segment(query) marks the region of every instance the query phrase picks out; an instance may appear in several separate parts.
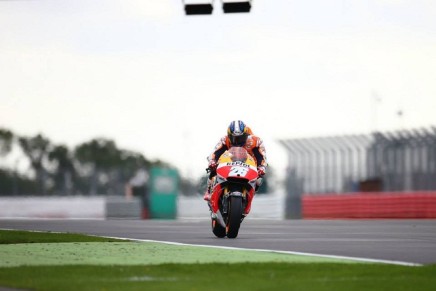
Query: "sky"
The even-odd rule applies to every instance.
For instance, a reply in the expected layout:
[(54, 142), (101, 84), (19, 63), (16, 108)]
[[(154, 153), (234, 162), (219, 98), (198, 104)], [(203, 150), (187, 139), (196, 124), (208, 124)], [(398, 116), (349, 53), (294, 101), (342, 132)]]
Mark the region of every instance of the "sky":
[(375, 130), (387, 131), (436, 125), (436, 1), (425, 0), (252, 0), (252, 12), (243, 14), (223, 14), (220, 1), (215, 0), (213, 14), (205, 16), (185, 16), (181, 0), (90, 0), (14, 1), (0, 1), (0, 127), (9, 129), (20, 135), (32, 136), (41, 133), (57, 144), (64, 144), (71, 147), (98, 137), (113, 139), (120, 148), (141, 152), (149, 159), (162, 159), (177, 166), (184, 176), (195, 178), (205, 174), (206, 159), (233, 119), (241, 119), (265, 142), (269, 165), (279, 173), (287, 166), (287, 154), (277, 141), (283, 139), (369, 133)]

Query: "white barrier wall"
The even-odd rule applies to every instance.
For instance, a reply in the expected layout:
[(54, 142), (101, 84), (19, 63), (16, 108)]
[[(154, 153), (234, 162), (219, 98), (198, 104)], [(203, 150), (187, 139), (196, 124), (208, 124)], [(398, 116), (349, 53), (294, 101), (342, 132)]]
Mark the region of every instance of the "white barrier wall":
[(0, 218), (49, 218), (70, 219), (74, 218), (79, 219), (105, 219), (105, 197), (87, 197), (75, 196), (73, 197), (0, 197)]
[[(135, 207), (137, 203), (131, 204), (135, 201), (130, 201), (126, 200), (121, 196), (114, 200), (114, 197), (96, 196), (97, 197), (79, 196), (74, 196), (70, 197), (0, 197), (0, 219), (5, 218), (31, 218), (76, 219), (90, 219), (121, 218), (140, 218), (140, 215)], [(279, 193), (265, 195), (256, 195), (253, 201), (250, 216), (251, 218), (284, 219), (284, 196)], [(206, 203), (201, 196), (188, 197), (182, 196), (178, 196), (178, 202), (177, 217), (181, 219), (208, 218), (210, 214)], [(133, 209), (132, 214), (126, 213), (129, 209)]]

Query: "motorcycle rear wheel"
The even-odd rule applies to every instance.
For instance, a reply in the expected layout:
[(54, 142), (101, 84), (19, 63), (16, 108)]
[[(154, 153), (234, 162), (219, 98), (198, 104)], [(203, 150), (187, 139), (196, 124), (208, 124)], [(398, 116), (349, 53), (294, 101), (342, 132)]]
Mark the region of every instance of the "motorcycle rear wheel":
[(228, 238), (236, 238), (238, 234), (240, 226), (243, 208), (242, 197), (232, 196), (231, 196), (229, 200), (229, 204), (228, 208), (229, 212), (227, 217), (226, 226), (226, 233)]

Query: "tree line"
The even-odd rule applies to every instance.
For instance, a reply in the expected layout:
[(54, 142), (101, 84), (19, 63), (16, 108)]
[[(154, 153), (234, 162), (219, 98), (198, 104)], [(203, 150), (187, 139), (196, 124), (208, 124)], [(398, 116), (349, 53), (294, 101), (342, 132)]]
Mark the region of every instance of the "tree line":
[(5, 161), (14, 149), (18, 149), (29, 164), (30, 170), (23, 172), (18, 169), (9, 167), (4, 162), (0, 167), (0, 195), (65, 195), (80, 194), (84, 195), (109, 194), (121, 195), (126, 184), (139, 170), (148, 170), (154, 166), (172, 168), (170, 164), (160, 160), (149, 160), (140, 153), (119, 148), (113, 140), (105, 138), (96, 138), (78, 145), (72, 149), (62, 144), (55, 144), (42, 134), (38, 134), (34, 136), (20, 136), (5, 128), (0, 128), (0, 161)]

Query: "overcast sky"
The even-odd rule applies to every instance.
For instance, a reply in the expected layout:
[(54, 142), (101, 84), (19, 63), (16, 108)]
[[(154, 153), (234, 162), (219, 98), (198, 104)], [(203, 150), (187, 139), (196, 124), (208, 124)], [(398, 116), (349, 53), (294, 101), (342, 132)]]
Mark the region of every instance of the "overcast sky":
[(72, 147), (96, 137), (113, 138), (121, 148), (142, 152), (149, 159), (159, 158), (172, 163), (195, 177), (204, 173), (206, 159), (232, 119), (242, 119), (265, 141), (270, 165), (280, 170), (286, 165), (286, 152), (277, 144), (276, 139), (368, 133), (374, 130), (392, 130), (436, 125), (436, 1), (427, 0), (253, 0), (251, 14), (223, 14), (219, 1), (215, 1), (213, 14), (208, 16), (185, 16), (181, 0), (94, 1), (64, 0), (35, 1), (0, 1), (0, 127), (5, 127), (21, 135), (43, 134), (54, 142)]

